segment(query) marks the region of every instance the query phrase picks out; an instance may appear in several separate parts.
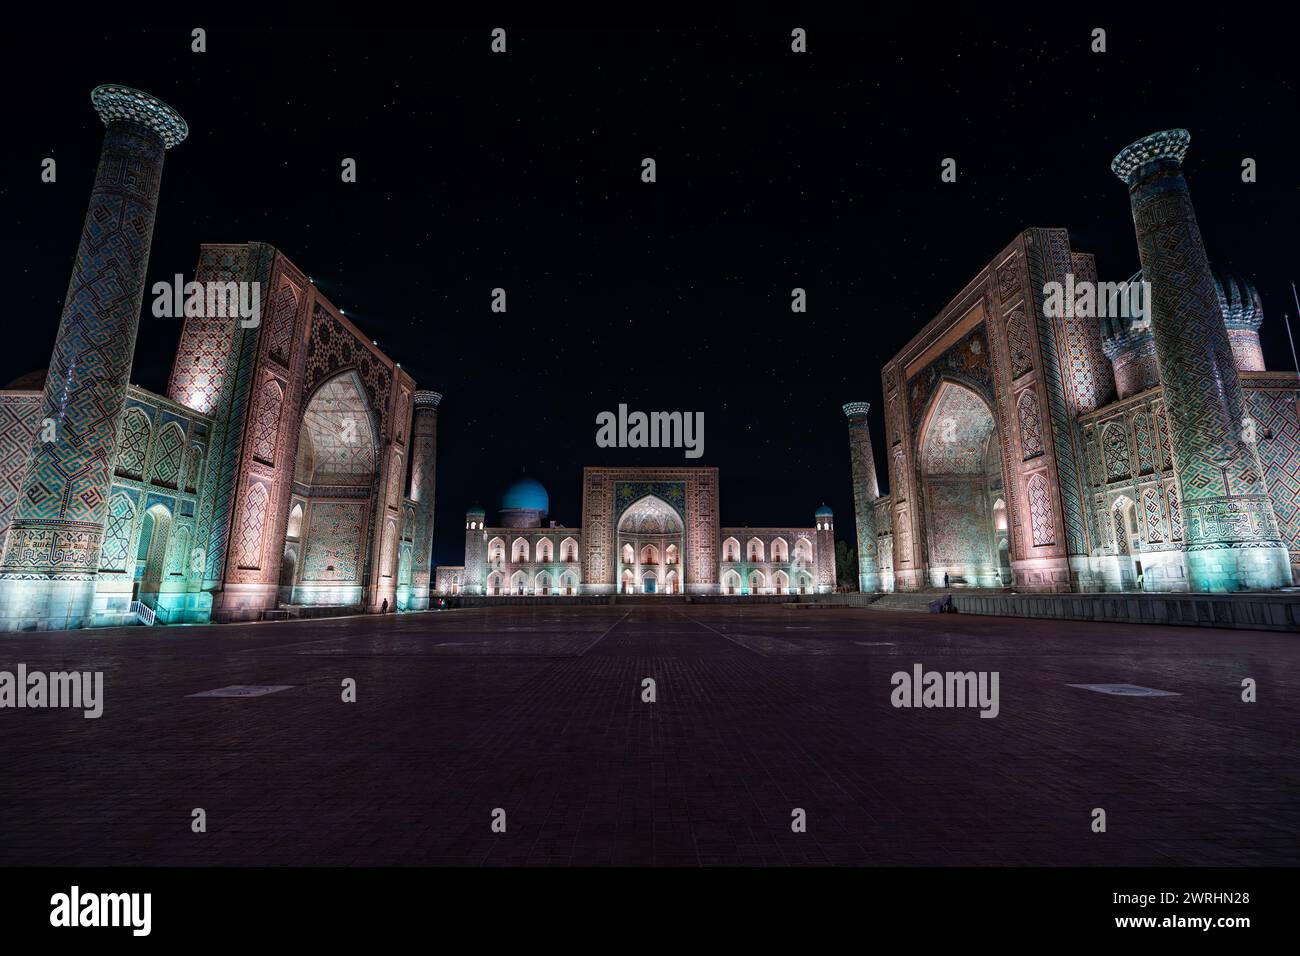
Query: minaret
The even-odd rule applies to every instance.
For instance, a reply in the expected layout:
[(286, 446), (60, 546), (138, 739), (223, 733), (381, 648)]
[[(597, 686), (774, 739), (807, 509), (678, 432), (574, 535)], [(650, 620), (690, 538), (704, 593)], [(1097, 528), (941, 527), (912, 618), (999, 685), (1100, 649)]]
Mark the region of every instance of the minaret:
[(485, 510), (477, 506), (469, 509), (466, 515), (463, 583), (465, 594), (474, 595), (486, 594)]
[(869, 402), (853, 402), (844, 405), (843, 410), (848, 419), (857, 542), (859, 590), (864, 593), (874, 593), (880, 588), (877, 555), (877, 527), (874, 503), (880, 496), (868, 423)]
[(1191, 588), (1196, 591), (1223, 591), (1290, 586), (1292, 579), (1287, 549), (1281, 540), (1259, 457), (1224, 319), (1181, 166), (1191, 137), (1185, 129), (1152, 133), (1118, 153), (1110, 168), (1129, 188), (1143, 277), (1150, 285), (1150, 316), (1157, 363), (1169, 420), (1176, 473), (1181, 490), (1186, 555)]
[(416, 503), (416, 516), (412, 557), (413, 565), (411, 584), (410, 608), (414, 610), (428, 609), (430, 601), (430, 571), (434, 526), (436, 459), (437, 408), (443, 395), (435, 391), (419, 390), (414, 393), (414, 421), (413, 425), (411, 497)]
[(837, 583), (833, 513), (830, 507), (824, 504), (815, 511), (816, 549), (816, 593), (834, 592)]
[(46, 381), (41, 412), (42, 424), (53, 429), (53, 440), (36, 443), (30, 455), (0, 564), (0, 627), (7, 629), (60, 629), (92, 624), (95, 586), (116, 450), (118, 420), (125, 401), (143, 297), (165, 151), (186, 139), (188, 127), (177, 111), (149, 95), (123, 86), (103, 85), (93, 89), (90, 100), (107, 129)]

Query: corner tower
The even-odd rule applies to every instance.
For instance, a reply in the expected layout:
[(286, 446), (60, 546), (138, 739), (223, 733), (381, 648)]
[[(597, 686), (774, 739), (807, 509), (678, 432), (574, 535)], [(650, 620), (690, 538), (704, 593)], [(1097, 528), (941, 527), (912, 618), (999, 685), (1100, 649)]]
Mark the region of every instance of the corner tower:
[(436, 461), (437, 411), (442, 395), (435, 391), (421, 390), (413, 393), (414, 419), (412, 434), (411, 498), (416, 504), (416, 517), (412, 553), (411, 608), (415, 610), (428, 609), (430, 601), (430, 571), (434, 525)]
[(824, 503), (814, 514), (816, 534), (816, 593), (828, 593), (834, 591), (837, 585), (833, 510)]
[(869, 402), (854, 402), (843, 405), (843, 410), (848, 420), (855, 516), (859, 590), (864, 593), (874, 593), (880, 589), (877, 553), (877, 527), (875, 503), (880, 496), (868, 423)]
[(467, 510), (465, 528), (465, 541), (463, 583), (464, 593), (472, 595), (481, 595), (485, 593), (485, 545), (486, 541), (485, 520), (485, 510), (479, 507), (473, 507)]

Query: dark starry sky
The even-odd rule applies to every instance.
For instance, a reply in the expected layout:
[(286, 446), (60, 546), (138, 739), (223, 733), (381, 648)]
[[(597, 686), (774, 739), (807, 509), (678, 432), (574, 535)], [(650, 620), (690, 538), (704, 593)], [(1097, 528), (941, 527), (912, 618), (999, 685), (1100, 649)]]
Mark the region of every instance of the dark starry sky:
[[(1067, 226), (1075, 249), (1096, 253), (1101, 278), (1125, 279), (1138, 267), (1126, 192), (1107, 167), (1118, 149), (1152, 130), (1185, 125), (1194, 137), (1186, 168), (1212, 262), (1256, 281), (1269, 317), (1262, 337), (1271, 368), (1291, 365), (1281, 315), (1290, 313), (1297, 198), (1296, 73), (1285, 30), (1247, 20), (1216, 27), (1138, 25), (1120, 16), (1096, 23), (890, 26), (870, 35), (847, 23), (597, 32), (511, 27), (507, 56), (488, 53), (490, 23), (454, 32), (230, 28), (208, 21), (207, 54), (190, 53), (190, 27), (11, 30), (0, 41), (0, 71), (9, 85), (0, 185), (7, 300), (0, 383), (47, 364), (103, 134), (87, 95), (101, 81), (138, 86), (173, 104), (192, 125), (190, 139), (168, 155), (148, 282), (193, 272), (200, 242), (265, 241), (278, 246), (419, 382), (442, 392), (435, 561), (459, 562), (466, 505), (494, 506), (504, 485), (525, 469), (550, 489), (553, 519), (578, 525), (583, 464), (706, 464), (720, 467), (724, 524), (807, 524), (823, 500), (836, 510), (840, 538), (852, 537), (852, 505), (843, 401), (868, 399), (879, 461), (883, 462), (880, 367), (1024, 226)], [(704, 411), (706, 456), (693, 463), (677, 452), (596, 449), (594, 416), (623, 402), (635, 409)], [(145, 305), (132, 380), (164, 392), (181, 325), (152, 316)], [(810, 54), (789, 52), (789, 27), (808, 28)], [(808, 290), (809, 313), (793, 316), (788, 300), (792, 286)], [(1108, 28), (1108, 53), (1089, 52), (1091, 27)], [(507, 289), (509, 313), (489, 312), (490, 289)], [(359, 183), (340, 183), (342, 157), (358, 160)], [(1259, 183), (1240, 182), (1241, 159), (1258, 160)], [(43, 157), (58, 160), (58, 183), (39, 182)], [(940, 183), (942, 158), (958, 160), (958, 183)], [(658, 161), (658, 183), (639, 181), (644, 156)]]

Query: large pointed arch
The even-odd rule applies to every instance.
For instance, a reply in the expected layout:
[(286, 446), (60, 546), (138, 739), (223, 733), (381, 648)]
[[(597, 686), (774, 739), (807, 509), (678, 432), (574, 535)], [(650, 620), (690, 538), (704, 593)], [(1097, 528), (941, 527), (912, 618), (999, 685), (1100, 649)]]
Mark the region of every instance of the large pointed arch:
[(924, 549), (929, 584), (936, 586), (1001, 587), (1004, 579), (995, 505), (999, 499), (1005, 501), (1004, 474), (998, 422), (992, 406), (981, 390), (947, 376), (935, 387), (917, 433), (916, 457), (925, 540)]
[[(296, 537), (296, 580), (291, 591), (290, 603), (307, 605), (362, 606), (369, 577), (368, 559), (377, 535), (383, 544), (380, 572), (392, 579), (395, 530), (387, 535), (388, 522), (377, 532), (372, 525), (372, 502), (380, 467), (377, 419), (364, 383), (355, 370), (343, 370), (319, 383), (309, 394), (303, 408), (294, 463), (294, 494), (283, 507), (302, 507), (302, 520), (295, 523)], [(283, 520), (286, 533), (280, 552), (290, 543), (288, 514)]]

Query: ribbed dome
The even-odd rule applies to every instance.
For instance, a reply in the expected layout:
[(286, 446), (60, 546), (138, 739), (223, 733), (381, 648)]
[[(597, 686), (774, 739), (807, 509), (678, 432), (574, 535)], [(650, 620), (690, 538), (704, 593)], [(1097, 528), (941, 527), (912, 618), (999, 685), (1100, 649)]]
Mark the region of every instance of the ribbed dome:
[(824, 504), (815, 511), (815, 517), (819, 518), (826, 517), (833, 517), (833, 510), (828, 505)]
[(3, 390), (16, 391), (39, 391), (43, 390), (47, 376), (47, 369), (40, 369), (28, 373), (15, 379), (5, 386)]
[(1213, 276), (1222, 314), (1228, 328), (1258, 330), (1263, 320), (1263, 308), (1258, 292), (1251, 283), (1237, 276), (1213, 269)]
[(549, 497), (544, 487), (536, 480), (526, 476), (512, 483), (501, 497), (500, 510), (533, 510), (543, 512), (549, 511)]
[(1127, 289), (1133, 290), (1133, 294), (1120, 296), (1117, 303), (1119, 314), (1106, 316), (1101, 319), (1103, 349), (1113, 362), (1119, 353), (1151, 339), (1151, 332), (1148, 318), (1142, 314), (1147, 308), (1145, 290), (1141, 284), (1143, 276), (1140, 270), (1124, 283)]

